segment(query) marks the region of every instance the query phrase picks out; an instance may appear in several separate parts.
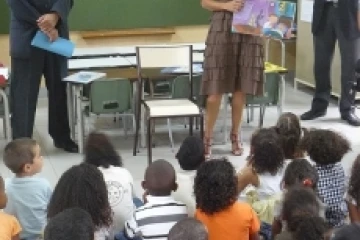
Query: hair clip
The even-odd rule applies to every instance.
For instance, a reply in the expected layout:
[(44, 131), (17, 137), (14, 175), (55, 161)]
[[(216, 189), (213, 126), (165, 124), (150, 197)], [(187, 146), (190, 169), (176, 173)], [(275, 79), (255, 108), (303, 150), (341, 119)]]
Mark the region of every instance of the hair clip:
[(306, 178), (303, 182), (303, 185), (306, 187), (312, 187), (313, 185), (313, 184), (312, 180), (307, 178), (307, 180)]

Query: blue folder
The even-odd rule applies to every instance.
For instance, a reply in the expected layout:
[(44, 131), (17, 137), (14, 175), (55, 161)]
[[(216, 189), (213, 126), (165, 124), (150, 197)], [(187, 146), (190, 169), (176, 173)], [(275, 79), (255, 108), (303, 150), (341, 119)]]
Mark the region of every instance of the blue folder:
[(48, 36), (44, 33), (42, 31), (38, 31), (33, 39), (31, 43), (32, 46), (40, 48), (68, 58), (72, 57), (74, 51), (75, 45), (74, 43), (69, 40), (60, 37), (58, 38), (53, 42), (50, 41)]

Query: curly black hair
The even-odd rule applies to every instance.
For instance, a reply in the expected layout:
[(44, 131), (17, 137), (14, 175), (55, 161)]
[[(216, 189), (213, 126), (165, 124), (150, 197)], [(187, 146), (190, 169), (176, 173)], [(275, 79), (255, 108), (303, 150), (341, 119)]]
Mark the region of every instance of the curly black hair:
[[(352, 166), (351, 176), (349, 180), (349, 187), (348, 192), (351, 197), (358, 203), (359, 203), (360, 203), (360, 164), (360, 155), (358, 155)], [(357, 204), (358, 209), (360, 204)]]
[[(319, 177), (317, 172), (315, 168), (310, 164), (308, 160), (304, 159), (297, 159), (295, 160), (290, 162), (287, 166), (284, 175), (283, 182), (286, 188), (288, 188), (296, 186), (308, 186), (315, 190), (317, 189), (317, 185)], [(305, 182), (303, 181), (308, 180)]]
[(84, 162), (94, 165), (97, 167), (101, 167), (108, 168), (109, 166), (113, 166), (122, 167), (123, 165), (122, 159), (115, 149), (113, 145), (105, 134), (101, 133), (93, 132), (89, 134), (85, 147), (85, 157)]
[(96, 229), (112, 226), (112, 211), (108, 199), (107, 187), (102, 174), (99, 169), (92, 165), (84, 163), (73, 166), (65, 172), (63, 174), (60, 178), (55, 188), (49, 203), (48, 208), (47, 217), (50, 219), (59, 213), (66, 209), (77, 207), (81, 208), (88, 212), (91, 216)]
[(168, 240), (208, 240), (208, 231), (204, 224), (198, 220), (194, 218), (186, 218), (176, 223), (171, 229), (168, 236)]
[(344, 137), (338, 133), (331, 130), (323, 129), (312, 129), (305, 135), (300, 144), (300, 148), (307, 152), (310, 157), (315, 163), (319, 165), (323, 165), (334, 164), (340, 162), (345, 154), (349, 152), (351, 149), (349, 141)]
[(299, 118), (293, 113), (288, 112), (281, 115), (278, 120), (276, 126), (274, 127), (275, 131), (279, 134), (281, 139), (285, 159), (295, 159), (299, 157), (303, 157), (300, 149), (299, 148), (299, 144), (303, 133), (307, 130), (301, 127)]
[(184, 170), (196, 170), (205, 160), (205, 153), (203, 140), (201, 138), (194, 136), (188, 136), (183, 142), (177, 154), (176, 155), (176, 159), (177, 157), (180, 167)]
[(87, 240), (94, 240), (94, 231), (95, 231), (93, 222), (91, 217), (89, 213), (84, 210), (80, 208), (70, 208), (63, 211), (52, 218), (48, 222), (46, 227), (44, 231), (44, 240), (62, 240), (66, 239)]
[(283, 208), (282, 212), (283, 218), (287, 223), (288, 229), (292, 234), (295, 240), (322, 240), (325, 238), (325, 234), (328, 228), (325, 222), (319, 215), (320, 204), (318, 200), (314, 191), (308, 188), (298, 186), (289, 189), (285, 196), (283, 204)]
[(199, 168), (198, 168), (194, 183), (194, 190), (196, 202), (196, 207), (202, 211), (207, 214), (214, 214), (223, 210), (224, 210), (232, 205), (236, 202), (238, 194), (237, 185), (237, 178), (235, 170), (231, 163), (225, 159), (214, 159), (201, 164)]
[(273, 175), (276, 175), (279, 170), (283, 168), (284, 160), (284, 156), (282, 148), (281, 143), (280, 137), (278, 135), (273, 129), (269, 128), (263, 128), (256, 131), (253, 135), (251, 139), (252, 159), (252, 165), (255, 171), (259, 174), (268, 172)]

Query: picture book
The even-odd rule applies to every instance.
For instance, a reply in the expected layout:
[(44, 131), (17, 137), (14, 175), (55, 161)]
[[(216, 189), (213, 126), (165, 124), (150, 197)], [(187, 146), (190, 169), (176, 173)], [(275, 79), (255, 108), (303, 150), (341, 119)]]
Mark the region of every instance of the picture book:
[(279, 39), (289, 39), (295, 37), (296, 29), (295, 18), (296, 20), (296, 3), (292, 2), (271, 0), (245, 0), (244, 6), (241, 10), (233, 15), (232, 30), (234, 32), (255, 35), (263, 35)]

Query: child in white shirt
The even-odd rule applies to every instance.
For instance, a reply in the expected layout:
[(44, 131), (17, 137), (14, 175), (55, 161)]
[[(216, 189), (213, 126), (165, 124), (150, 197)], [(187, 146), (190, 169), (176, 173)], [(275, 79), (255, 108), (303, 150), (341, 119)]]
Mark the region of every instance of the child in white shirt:
[(108, 138), (105, 134), (93, 132), (89, 134), (85, 148), (85, 158), (83, 162), (96, 166), (103, 174), (107, 187), (109, 201), (114, 215), (114, 232), (118, 232), (124, 229), (124, 225), (127, 220), (131, 219), (136, 208), (133, 199), (135, 196), (133, 185), (133, 178), (129, 171), (123, 167), (122, 159), (121, 158)]

